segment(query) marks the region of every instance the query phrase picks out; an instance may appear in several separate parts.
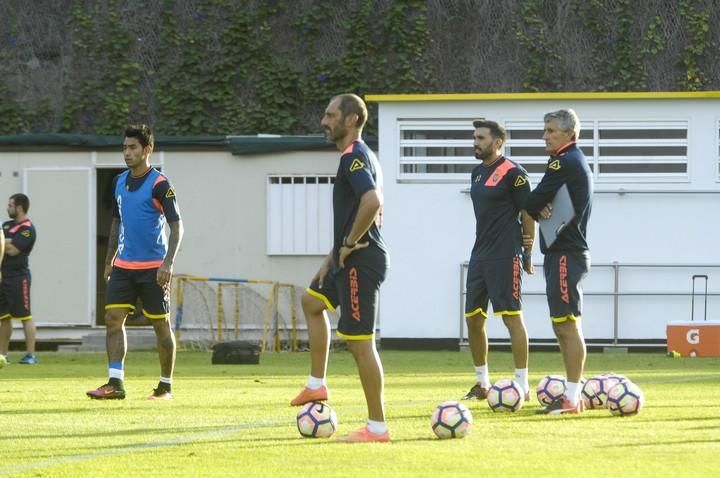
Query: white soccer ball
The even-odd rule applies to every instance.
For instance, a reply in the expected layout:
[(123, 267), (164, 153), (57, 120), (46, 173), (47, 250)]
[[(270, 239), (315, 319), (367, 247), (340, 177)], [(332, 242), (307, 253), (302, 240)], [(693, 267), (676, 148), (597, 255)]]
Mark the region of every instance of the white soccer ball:
[(515, 412), (522, 408), (524, 400), (524, 393), (522, 388), (516, 380), (506, 379), (497, 381), (488, 391), (487, 400), (488, 404), (494, 412)]
[(456, 401), (446, 401), (437, 406), (434, 411), (431, 418), (431, 427), (436, 436), (441, 439), (454, 438), (462, 438), (468, 434), (472, 429), (473, 419), (471, 412), (464, 404)]
[(330, 406), (323, 402), (311, 402), (302, 406), (297, 415), (296, 422), (298, 430), (303, 437), (310, 438), (327, 438), (333, 435), (337, 427), (337, 416)]
[(641, 410), (644, 404), (644, 395), (641, 389), (635, 384), (627, 380), (618, 382), (607, 392), (607, 407), (612, 414), (618, 416), (630, 416), (638, 414)]
[(542, 406), (548, 406), (555, 400), (562, 398), (566, 390), (566, 380), (564, 376), (558, 375), (549, 375), (540, 380), (536, 389), (537, 399)]

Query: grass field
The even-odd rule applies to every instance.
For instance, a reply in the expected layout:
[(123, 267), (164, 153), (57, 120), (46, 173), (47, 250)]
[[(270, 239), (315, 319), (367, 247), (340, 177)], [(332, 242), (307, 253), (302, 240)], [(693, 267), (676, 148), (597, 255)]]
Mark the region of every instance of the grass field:
[[(90, 401), (83, 393), (103, 383), (106, 374), (104, 353), (41, 353), (39, 366), (9, 365), (0, 371), (0, 476), (53, 477), (109, 476), (267, 477), (398, 476), (575, 476), (719, 476), (720, 461), (720, 359), (670, 359), (659, 353), (617, 354), (589, 354), (586, 376), (611, 370), (626, 375), (645, 391), (646, 407), (639, 416), (626, 418), (612, 417), (607, 410), (592, 410), (579, 417), (550, 417), (534, 415), (538, 405), (534, 398), (516, 414), (493, 414), (483, 401), (469, 404), (475, 419), (473, 434), (462, 440), (438, 440), (433, 436), (428, 420), (436, 403), (461, 397), (474, 381), (468, 353), (384, 351), (382, 355), (386, 373), (386, 404), (393, 442), (389, 444), (349, 444), (300, 438), (295, 426), (295, 410), (287, 403), (305, 382), (309, 358), (307, 353), (263, 354), (260, 365), (210, 365), (210, 353), (181, 351), (178, 355), (173, 402), (155, 402), (144, 400), (158, 380), (158, 363), (154, 352), (132, 352), (128, 354), (126, 377), (128, 397), (125, 401)], [(329, 374), (330, 402), (340, 418), (339, 433), (346, 433), (361, 425), (366, 417), (363, 396), (351, 356), (345, 352), (332, 352)], [(562, 372), (558, 353), (531, 353), (531, 385), (546, 374)], [(493, 380), (512, 376), (510, 353), (491, 352), (491, 372)]]

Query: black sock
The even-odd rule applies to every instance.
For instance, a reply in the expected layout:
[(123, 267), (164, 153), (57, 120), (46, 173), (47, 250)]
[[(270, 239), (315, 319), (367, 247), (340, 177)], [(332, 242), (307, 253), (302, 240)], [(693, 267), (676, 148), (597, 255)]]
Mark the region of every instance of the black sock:
[(117, 388), (118, 389), (122, 390), (124, 389), (124, 385), (123, 380), (116, 378), (110, 378), (108, 382), (111, 385)]
[(159, 392), (166, 392), (170, 393), (171, 391), (171, 384), (170, 384), (160, 381), (156, 390)]

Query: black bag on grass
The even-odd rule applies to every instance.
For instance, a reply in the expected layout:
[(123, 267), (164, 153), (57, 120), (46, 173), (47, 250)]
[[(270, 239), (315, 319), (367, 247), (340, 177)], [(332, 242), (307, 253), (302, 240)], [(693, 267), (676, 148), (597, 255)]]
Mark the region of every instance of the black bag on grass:
[(246, 341), (230, 341), (213, 345), (212, 364), (259, 364), (260, 352), (260, 345)]

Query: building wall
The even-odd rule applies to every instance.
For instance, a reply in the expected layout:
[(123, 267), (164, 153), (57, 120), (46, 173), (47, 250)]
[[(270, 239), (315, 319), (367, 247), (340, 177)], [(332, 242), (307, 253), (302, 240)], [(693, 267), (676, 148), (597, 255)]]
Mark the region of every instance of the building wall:
[(236, 278), (277, 280), (305, 286), (319, 267), (322, 256), (267, 256), (266, 251), (266, 179), (269, 174), (332, 174), (336, 171), (338, 155), (334, 151), (253, 156), (233, 156), (228, 153), (168, 153), (165, 160), (166, 172), (176, 187), (186, 232), (176, 268), (178, 273)]
[[(250, 156), (234, 156), (228, 152), (169, 152), (155, 151), (152, 160), (153, 165), (160, 165), (176, 189), (185, 228), (185, 235), (175, 266), (175, 273), (200, 276), (271, 280), (303, 286), (307, 285), (321, 263), (322, 256), (267, 256), (266, 251), (266, 188), (268, 174), (335, 174), (339, 154), (332, 152), (308, 152)], [(102, 310), (104, 304), (94, 303), (97, 266), (95, 258), (97, 231), (105, 232), (109, 224), (99, 224), (96, 215), (96, 172), (98, 168), (125, 168), (120, 152), (32, 152), (0, 152), (0, 187), (8, 196), (15, 192), (27, 192), (31, 201), (30, 216), (38, 230), (38, 240), (30, 260), (33, 277), (32, 298), (34, 319), (41, 328), (58, 327), (94, 326), (95, 308)], [(40, 338), (67, 337), (67, 330), (51, 332), (52, 337), (41, 331)]]
[[(581, 119), (607, 120), (688, 119), (689, 181), (644, 183), (632, 181), (614, 182), (595, 181), (596, 191), (588, 235), (594, 267), (585, 284), (586, 293), (583, 325), (587, 338), (611, 340), (617, 327), (620, 339), (664, 339), (666, 321), (690, 318), (690, 293), (693, 274), (710, 274), (710, 291), (719, 289), (720, 267), (706, 268), (702, 266), (720, 263), (716, 245), (720, 227), (715, 219), (720, 201), (718, 178), (718, 124), (720, 99), (576, 99), (484, 101), (424, 100), (420, 94), (415, 101), (395, 101), (381, 95), (375, 98), (379, 102), (380, 128), (379, 156), (385, 173), (386, 201), (383, 230), (392, 254), (393, 268), (383, 290), (381, 304), (381, 333), (383, 338), (455, 338), (462, 334), (463, 286), (460, 273), (461, 264), (468, 260), (474, 239), (475, 220), (469, 195), (469, 178), (463, 183), (399, 181), (399, 121), (409, 119), (469, 119), (482, 117), (504, 123), (508, 121), (542, 121), (543, 113), (562, 108), (574, 108)], [(544, 295), (542, 270), (538, 269), (536, 275), (524, 279), (525, 316), (531, 339), (541, 340), (553, 337)], [(502, 321), (497, 318), (488, 321), (489, 336), (495, 340), (509, 337)], [(614, 262), (619, 263), (620, 292), (627, 295), (618, 296), (618, 325), (614, 323), (616, 305), (612, 296), (615, 275)], [(711, 296), (709, 303), (710, 318), (720, 319), (720, 300)], [(536, 243), (534, 262), (541, 265), (542, 256)], [(692, 265), (680, 268), (658, 266), (667, 263)], [(654, 295), (632, 295), (639, 292), (658, 292)], [(541, 175), (535, 175), (532, 180), (537, 183)]]

